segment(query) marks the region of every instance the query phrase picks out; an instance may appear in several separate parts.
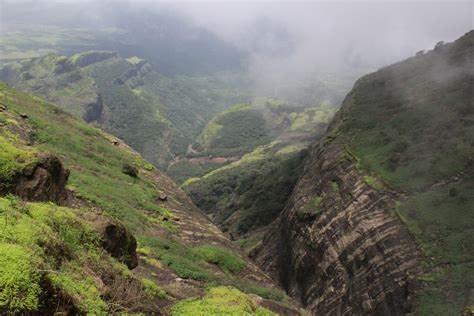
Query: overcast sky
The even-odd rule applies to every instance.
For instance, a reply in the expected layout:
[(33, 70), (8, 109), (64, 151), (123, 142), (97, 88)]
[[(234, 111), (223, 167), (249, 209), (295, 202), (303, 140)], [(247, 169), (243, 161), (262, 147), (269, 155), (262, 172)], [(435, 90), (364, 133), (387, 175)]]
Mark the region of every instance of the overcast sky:
[[(188, 20), (192, 21), (250, 53), (251, 59), (251, 69), (257, 73), (266, 73), (270, 78), (295, 76), (302, 77), (315, 71), (341, 69), (354, 65), (363, 65), (367, 68), (375, 68), (398, 61), (413, 55), (419, 50), (432, 48), (436, 42), (443, 40), (448, 42), (454, 40), (473, 28), (474, 0), (456, 1), (308, 1), (304, 2), (292, 1), (210, 1), (206, 2), (195, 0), (169, 2), (146, 0), (120, 0), (125, 10), (161, 11), (169, 7), (188, 16)], [(45, 0), (50, 7), (62, 6), (66, 11), (69, 3), (81, 4), (82, 9), (74, 12), (89, 15), (91, 20), (104, 18), (109, 8), (119, 1), (107, 0), (100, 1), (86, 0)], [(22, 0), (0, 0), (2, 4), (13, 3), (38, 4), (40, 1)], [(2, 15), (14, 18), (4, 11)]]

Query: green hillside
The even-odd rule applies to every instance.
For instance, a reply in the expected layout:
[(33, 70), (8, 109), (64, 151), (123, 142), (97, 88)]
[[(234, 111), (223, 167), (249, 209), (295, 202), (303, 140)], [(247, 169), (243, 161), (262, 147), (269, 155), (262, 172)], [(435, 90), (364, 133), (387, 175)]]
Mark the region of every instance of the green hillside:
[(367, 178), (368, 184), (378, 182), (402, 193), (407, 197), (400, 200), (395, 212), (408, 227), (415, 237), (425, 257), (424, 266), (426, 273), (420, 278), (428, 286), (417, 295), (415, 313), (440, 315), (457, 314), (467, 302), (473, 303), (471, 294), (474, 287), (473, 271), (474, 253), (474, 180), (473, 166), (474, 152), (474, 99), (472, 93), (474, 78), (470, 67), (474, 53), (474, 32), (471, 31), (455, 42), (439, 47), (421, 56), (417, 56), (359, 79), (354, 89), (348, 96), (329, 137), (345, 143), (349, 154), (356, 157), (360, 169), (370, 174)]
[[(247, 293), (255, 293), (268, 300), (270, 306), (280, 306), (272, 300), (283, 301), (292, 306), (292, 302), (273, 285), (272, 281), (236, 251), (230, 243), (200, 212), (174, 183), (121, 141), (79, 120), (41, 99), (19, 92), (0, 84), (0, 160), (1, 164), (0, 175), (0, 216), (6, 225), (0, 234), (0, 250), (2, 257), (0, 284), (0, 311), (7, 313), (24, 313), (56, 310), (67, 313), (84, 313), (151, 312), (168, 308), (180, 300), (203, 295), (204, 289), (222, 285), (232, 285)], [(240, 300), (244, 294), (232, 293)], [(28, 202), (23, 199), (46, 201), (42, 202)], [(138, 243), (137, 255), (135, 251), (135, 237)], [(189, 239), (189, 234), (196, 234), (196, 238)], [(67, 181), (66, 188), (61, 180)]]
[(126, 59), (119, 56), (115, 53), (97, 51), (76, 54), (69, 58), (51, 53), (43, 56), (6, 65), (0, 69), (0, 78), (17, 88), (43, 97), (75, 115), (98, 126), (122, 139), (155, 165), (164, 168), (175, 155), (184, 154), (189, 143), (193, 141), (210, 118), (215, 112), (223, 109), (229, 100), (234, 100), (240, 97), (240, 92), (229, 90), (227, 81), (233, 79), (224, 75), (220, 77), (176, 77), (172, 79), (165, 77), (154, 71), (148, 62), (137, 57)]

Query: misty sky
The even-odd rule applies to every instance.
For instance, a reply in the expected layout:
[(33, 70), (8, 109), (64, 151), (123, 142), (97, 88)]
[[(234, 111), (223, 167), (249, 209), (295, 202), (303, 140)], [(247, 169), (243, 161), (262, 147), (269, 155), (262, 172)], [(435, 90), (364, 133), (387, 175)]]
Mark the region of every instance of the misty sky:
[[(186, 15), (188, 20), (206, 29), (248, 53), (250, 57), (249, 68), (255, 75), (264, 74), (269, 79), (280, 80), (284, 77), (303, 78), (319, 71), (343, 71), (348, 68), (362, 65), (364, 70), (377, 68), (403, 59), (413, 55), (419, 50), (432, 48), (435, 43), (442, 40), (448, 42), (454, 40), (473, 28), (473, 1), (333, 1), (329, 2), (317, 1), (308, 2), (288, 1), (179, 1), (169, 2), (145, 0), (125, 1), (60, 0), (52, 1), (0, 0), (3, 8), (12, 3), (33, 7), (59, 8), (64, 11), (59, 15), (66, 18), (68, 14), (81, 15), (91, 22), (106, 21), (109, 7), (120, 3), (125, 12), (143, 12), (170, 10)], [(13, 14), (2, 10), (2, 17), (8, 20), (16, 19)], [(71, 5), (77, 6), (71, 11)]]

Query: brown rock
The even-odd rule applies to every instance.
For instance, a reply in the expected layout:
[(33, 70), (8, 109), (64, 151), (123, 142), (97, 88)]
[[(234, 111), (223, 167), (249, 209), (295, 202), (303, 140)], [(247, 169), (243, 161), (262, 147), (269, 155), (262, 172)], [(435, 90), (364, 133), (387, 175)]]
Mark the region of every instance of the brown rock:
[(13, 181), (14, 191), (15, 194), (26, 200), (35, 201), (52, 201), (62, 205), (67, 198), (67, 191), (65, 188), (66, 183), (69, 176), (69, 170), (65, 169), (64, 168), (59, 158), (52, 156), (48, 156), (43, 158), (35, 165), (29, 168), (24, 169), (21, 173), (17, 175)]
[(107, 216), (100, 214), (91, 212), (89, 213), (80, 214), (82, 218), (89, 222), (92, 227), (99, 233), (102, 239), (102, 247), (113, 257), (126, 264), (130, 270), (138, 266), (138, 259), (136, 251), (137, 243), (135, 238), (126, 228), (123, 224)]

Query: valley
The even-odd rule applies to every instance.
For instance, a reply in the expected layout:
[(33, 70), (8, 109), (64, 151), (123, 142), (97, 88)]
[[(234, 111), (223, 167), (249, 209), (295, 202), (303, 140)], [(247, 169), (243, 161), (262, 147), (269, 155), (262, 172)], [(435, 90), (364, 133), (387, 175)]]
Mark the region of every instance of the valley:
[[(1, 3), (7, 10), (0, 40), (0, 314), (17, 315), (291, 315), (474, 315), (474, 71), (474, 30), (466, 29), (451, 42), (440, 41), (439, 32), (427, 26), (420, 28), (438, 41), (432, 49), (422, 50), (429, 42), (407, 44), (412, 35), (393, 39), (378, 51), (366, 50), (364, 37), (341, 32), (324, 17), (308, 9), (299, 11), (301, 22), (288, 18), (289, 8), (317, 8), (326, 13), (336, 9), (320, 4), (283, 4), (264, 6), (281, 19), (266, 19), (261, 11), (237, 4), (207, 12), (211, 7), (118, 1), (110, 6), (94, 1), (61, 4), (42, 0), (35, 4)], [(365, 35), (379, 32), (371, 20), (353, 27), (363, 27)], [(251, 23), (236, 13), (259, 12)], [(394, 50), (393, 55), (377, 59), (387, 47)], [(330, 39), (320, 30), (332, 29)]]

